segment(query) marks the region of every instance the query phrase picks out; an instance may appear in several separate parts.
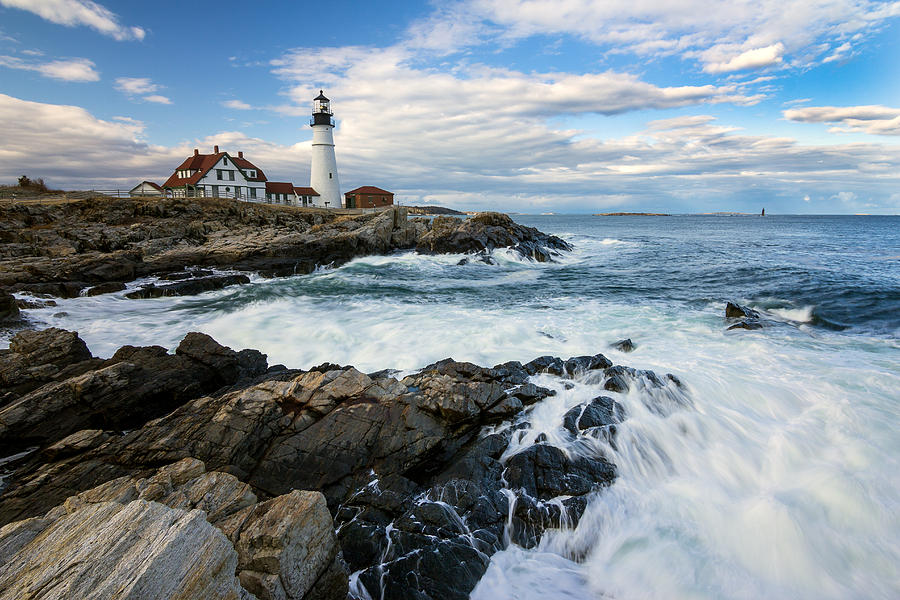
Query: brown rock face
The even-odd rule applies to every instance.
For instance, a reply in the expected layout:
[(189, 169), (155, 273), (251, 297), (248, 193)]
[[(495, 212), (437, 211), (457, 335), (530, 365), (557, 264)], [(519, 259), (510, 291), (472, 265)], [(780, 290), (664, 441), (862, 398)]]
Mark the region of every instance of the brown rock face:
[[(100, 287), (102, 283), (130, 281), (138, 277), (177, 271), (193, 266), (226, 267), (272, 275), (288, 275), (311, 272), (316, 265), (339, 264), (357, 256), (413, 247), (417, 228), (393, 212), (352, 216), (219, 199), (134, 199), (94, 198), (79, 201), (0, 206), (0, 288), (72, 297), (88, 286), (98, 293), (122, 288), (118, 286)], [(191, 289), (195, 293), (210, 285), (201, 283), (172, 288), (172, 292)]]
[[(163, 415), (192, 398), (261, 374), (267, 369), (265, 356), (254, 350), (234, 351), (220, 345), (206, 334), (189, 333), (172, 356), (162, 347), (122, 347), (109, 360), (94, 359), (76, 333), (55, 329), (40, 331), (23, 331), (13, 338), (9, 351), (0, 352), (0, 377), (7, 386), (7, 405), (0, 410), (0, 454), (11, 454), (32, 445), (47, 445), (81, 429), (128, 429), (141, 425), (149, 419)], [(16, 391), (28, 391), (19, 397)]]
[(96, 367), (100, 361), (93, 360), (88, 348), (76, 333), (54, 328), (50, 328), (41, 331), (27, 330), (18, 333), (11, 339), (9, 349), (0, 351), (0, 407), (23, 394), (33, 390), (48, 382), (74, 376)]
[(120, 478), (74, 496), (42, 517), (15, 522), (0, 530), (0, 599), (28, 597), (40, 588), (42, 598), (88, 597), (149, 599), (192, 598), (257, 598), (262, 600), (347, 597), (347, 574), (323, 496), (319, 492), (296, 491), (259, 504), (250, 487), (224, 472), (206, 472), (203, 462), (188, 458), (160, 469), (147, 478)]

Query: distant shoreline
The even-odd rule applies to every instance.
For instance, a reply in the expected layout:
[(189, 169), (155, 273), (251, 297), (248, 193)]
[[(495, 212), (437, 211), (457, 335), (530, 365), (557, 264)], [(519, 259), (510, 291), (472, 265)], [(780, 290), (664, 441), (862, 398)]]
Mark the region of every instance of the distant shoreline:
[(591, 216), (671, 216), (671, 214), (665, 213), (657, 213), (635, 212), (614, 212), (610, 213), (595, 213)]

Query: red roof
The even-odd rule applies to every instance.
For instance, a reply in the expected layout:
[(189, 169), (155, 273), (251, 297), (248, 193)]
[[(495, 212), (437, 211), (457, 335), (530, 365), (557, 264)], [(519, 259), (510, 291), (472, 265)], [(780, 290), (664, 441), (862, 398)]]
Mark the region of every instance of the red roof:
[(294, 193), (300, 196), (320, 196), (313, 188), (309, 187), (294, 187)]
[(236, 157), (231, 159), (238, 167), (244, 171), (246, 176), (246, 169), (252, 169), (256, 170), (257, 176), (255, 177), (245, 177), (249, 181), (258, 181), (262, 182), (266, 181), (266, 177), (262, 171), (245, 158), (241, 157)]
[(352, 194), (380, 194), (389, 195), (393, 196), (393, 193), (374, 186), (363, 186), (345, 193), (345, 195)]
[[(162, 187), (169, 188), (195, 184), (224, 157), (228, 157), (242, 172), (246, 169), (256, 169), (258, 177), (254, 178), (244, 177), (249, 181), (266, 181), (265, 175), (249, 161), (243, 158), (232, 158), (226, 151), (210, 154), (195, 154), (187, 158), (164, 183)], [(192, 176), (185, 178), (178, 177), (178, 171), (183, 170), (196, 170)]]
[(266, 193), (293, 194), (294, 192), (294, 187), (292, 183), (288, 182), (270, 182), (266, 181)]

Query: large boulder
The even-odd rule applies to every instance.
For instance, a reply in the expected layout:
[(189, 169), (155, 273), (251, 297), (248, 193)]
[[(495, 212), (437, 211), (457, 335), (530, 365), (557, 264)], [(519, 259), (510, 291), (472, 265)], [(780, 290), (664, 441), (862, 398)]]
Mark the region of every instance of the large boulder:
[(13, 336), (8, 349), (0, 351), (0, 407), (14, 399), (49, 382), (78, 375), (97, 367), (101, 360), (94, 360), (85, 343), (79, 338), (77, 333), (55, 328), (42, 330), (23, 330)]
[(0, 530), (0, 599), (42, 598), (46, 600), (84, 598), (119, 600), (219, 598), (236, 600), (248, 597), (235, 578), (238, 556), (223, 533), (207, 522), (202, 512), (172, 509), (154, 502), (136, 500), (127, 504), (103, 502), (86, 506), (55, 519), (30, 519), (23, 523), (13, 523)]
[[(10, 523), (0, 530), (0, 589), (5, 577), (16, 580), (10, 591), (27, 596), (36, 584), (50, 585), (54, 594), (46, 597), (159, 598), (231, 598), (344, 600), (347, 594), (347, 573), (334, 532), (334, 526), (321, 492), (297, 491), (259, 503), (247, 484), (224, 472), (206, 472), (203, 462), (190, 458), (162, 467), (144, 478), (122, 477), (73, 496), (41, 517)], [(87, 582), (66, 582), (66, 568), (83, 575)], [(90, 584), (102, 591), (94, 595), (83, 586)], [(154, 587), (151, 575), (166, 579)], [(172, 576), (164, 577), (157, 569), (170, 569)], [(63, 542), (77, 549), (68, 555)], [(93, 554), (80, 551), (93, 546), (98, 550)]]
[(497, 248), (512, 248), (522, 256), (542, 262), (550, 261), (562, 251), (571, 250), (571, 246), (563, 240), (555, 236), (544, 234), (536, 229), (517, 224), (508, 215), (494, 212), (484, 212), (467, 219), (439, 216), (432, 221), (430, 230), (419, 236), (415, 249), (421, 253), (473, 253), (483, 256)]
[[(51, 382), (17, 398), (0, 410), (0, 453), (10, 454), (34, 445), (44, 446), (82, 429), (133, 429), (151, 419), (165, 414), (187, 401), (244, 379), (257, 376), (266, 371), (265, 355), (253, 350), (236, 352), (217, 343), (206, 334), (189, 333), (172, 356), (164, 348), (123, 346), (107, 361), (84, 360), (91, 355), (76, 334), (59, 330), (48, 330), (44, 332), (24, 332), (16, 337), (9, 353), (0, 356), (3, 374), (24, 388), (41, 380)], [(30, 359), (45, 361), (43, 366), (25, 367)], [(63, 380), (60, 374), (79, 373)], [(69, 372), (59, 367), (70, 362)], [(84, 371), (84, 362), (95, 369)], [(50, 342), (43, 349), (42, 342)]]
[(15, 320), (19, 318), (19, 308), (15, 297), (5, 292), (0, 291), (0, 322)]

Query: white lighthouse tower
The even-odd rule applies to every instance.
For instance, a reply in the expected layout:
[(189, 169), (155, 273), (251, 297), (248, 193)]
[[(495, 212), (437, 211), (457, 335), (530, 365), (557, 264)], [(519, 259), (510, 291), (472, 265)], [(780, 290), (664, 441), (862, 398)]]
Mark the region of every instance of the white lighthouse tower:
[(319, 195), (319, 201), (325, 206), (331, 208), (342, 208), (341, 197), (334, 147), (333, 130), (335, 124), (329, 100), (320, 89), (320, 93), (314, 100), (312, 117), (309, 123), (313, 129), (310, 181), (310, 185)]

